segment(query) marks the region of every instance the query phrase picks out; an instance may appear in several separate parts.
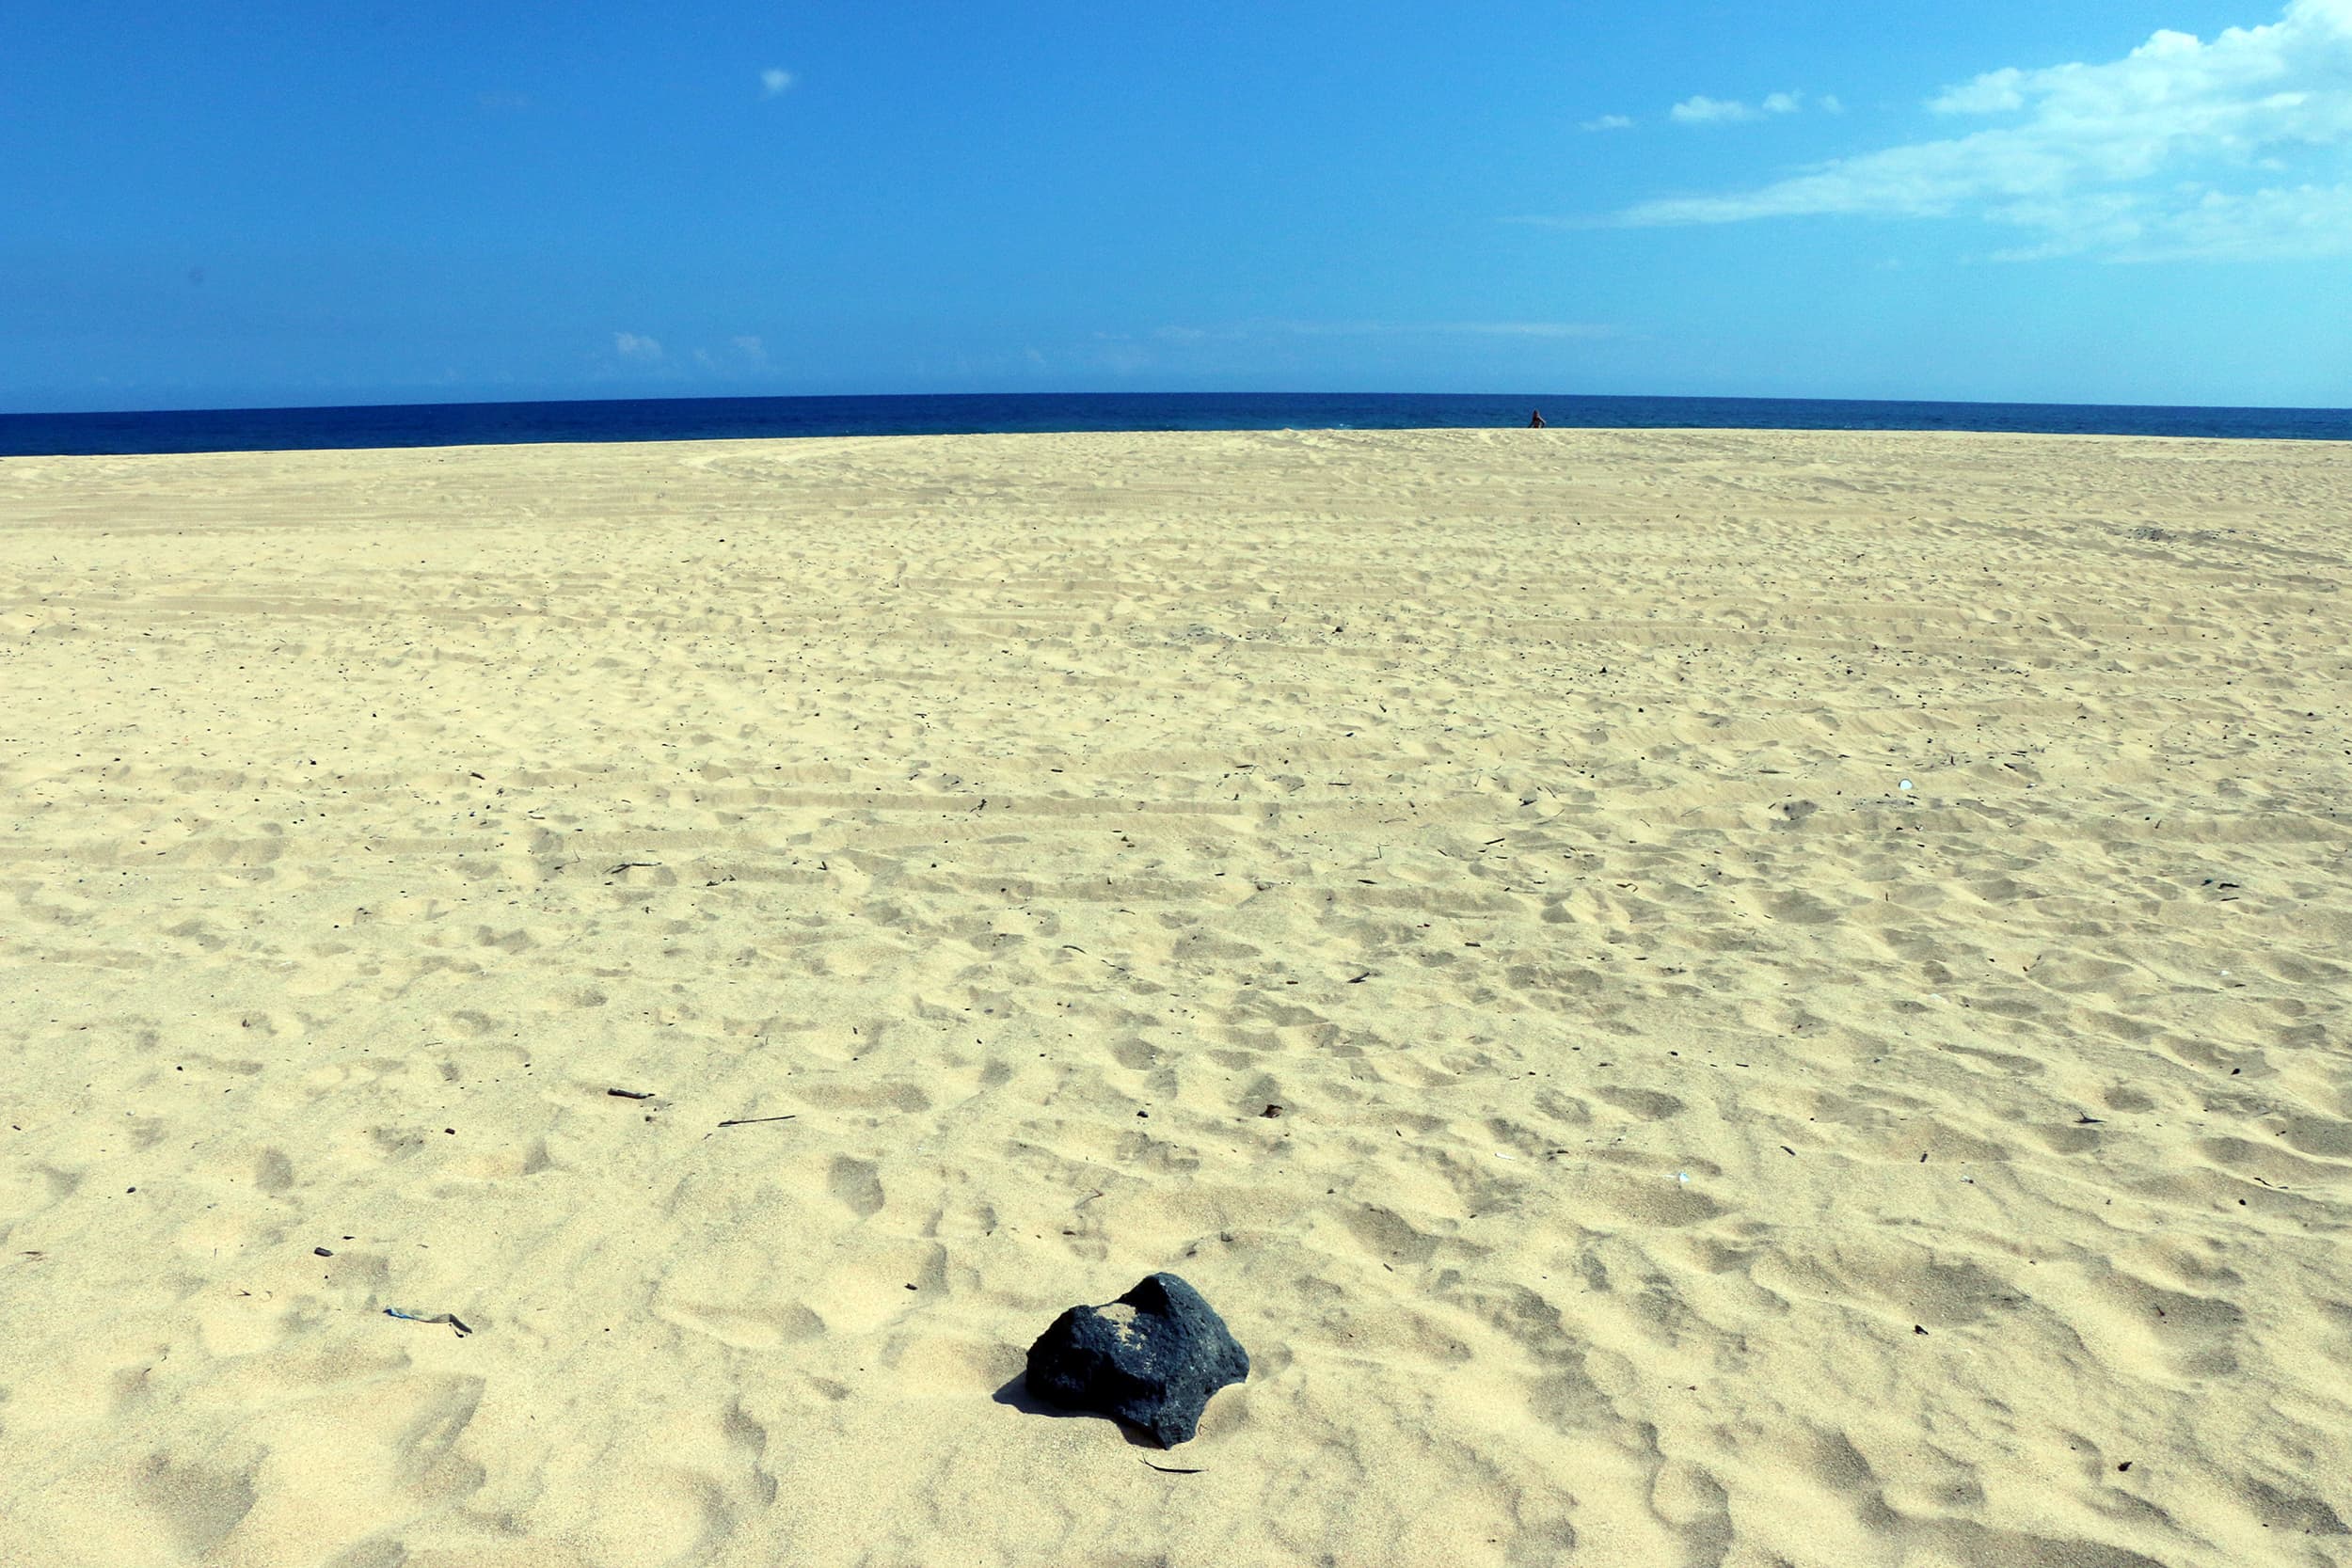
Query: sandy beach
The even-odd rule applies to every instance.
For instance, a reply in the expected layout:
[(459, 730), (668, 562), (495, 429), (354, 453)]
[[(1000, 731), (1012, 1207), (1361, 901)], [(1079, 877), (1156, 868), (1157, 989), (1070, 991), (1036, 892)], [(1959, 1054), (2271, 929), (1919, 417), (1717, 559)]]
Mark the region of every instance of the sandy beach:
[[(1546, 431), (926, 437), (0, 461), (0, 1561), (46, 1567), (632, 1568), (634, 1564), (2132, 1567), (2352, 1562), (2352, 449), (2327, 444), (1937, 435)], [(1200, 1288), (1255, 1363), (1175, 1450), (1025, 1397), (1022, 1353), (1055, 1314), (1169, 1269)]]

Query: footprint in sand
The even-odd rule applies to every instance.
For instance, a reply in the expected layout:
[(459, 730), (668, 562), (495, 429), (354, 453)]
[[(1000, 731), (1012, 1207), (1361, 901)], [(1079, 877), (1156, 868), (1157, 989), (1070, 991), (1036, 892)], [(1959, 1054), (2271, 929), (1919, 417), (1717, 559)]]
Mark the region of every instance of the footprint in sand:
[(846, 1156), (835, 1157), (829, 1170), (827, 1180), (828, 1190), (834, 1198), (861, 1218), (871, 1216), (883, 1207), (885, 1198), (876, 1167), (872, 1163)]
[(138, 1473), (135, 1496), (160, 1525), (162, 1533), (188, 1559), (201, 1559), (229, 1535), (254, 1507), (256, 1493), (250, 1473), (214, 1466), (167, 1451), (151, 1454)]

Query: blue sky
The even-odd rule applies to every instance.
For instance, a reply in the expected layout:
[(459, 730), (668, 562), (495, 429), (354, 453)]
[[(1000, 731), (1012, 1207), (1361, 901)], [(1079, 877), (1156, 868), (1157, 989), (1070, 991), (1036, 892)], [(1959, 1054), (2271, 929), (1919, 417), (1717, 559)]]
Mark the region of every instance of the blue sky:
[(2352, 0), (1884, 0), (1880, 4), (1558, 3), (1024, 3), (544, 5), (14, 0), (0, 46), (0, 410), (865, 391), (1176, 389), (1519, 391), (2347, 405), (2352, 400)]

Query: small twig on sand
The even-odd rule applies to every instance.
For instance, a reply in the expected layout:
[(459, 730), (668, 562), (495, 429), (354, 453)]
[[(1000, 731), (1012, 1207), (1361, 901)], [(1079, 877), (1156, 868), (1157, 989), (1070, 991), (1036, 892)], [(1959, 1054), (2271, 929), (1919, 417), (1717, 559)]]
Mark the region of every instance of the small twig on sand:
[(723, 1120), (717, 1126), (723, 1128), (794, 1119), (797, 1114)]

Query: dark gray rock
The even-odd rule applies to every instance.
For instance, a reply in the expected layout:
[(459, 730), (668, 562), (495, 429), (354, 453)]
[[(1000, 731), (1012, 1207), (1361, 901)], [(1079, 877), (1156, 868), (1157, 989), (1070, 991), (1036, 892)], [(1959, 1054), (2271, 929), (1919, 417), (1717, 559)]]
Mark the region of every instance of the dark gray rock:
[(1219, 1388), (1247, 1379), (1249, 1359), (1216, 1313), (1191, 1285), (1170, 1273), (1151, 1275), (1112, 1304), (1074, 1307), (1062, 1313), (1027, 1352), (1026, 1385), (1033, 1396), (1062, 1408), (1109, 1415), (1148, 1432), (1165, 1448), (1191, 1439), (1209, 1398)]

